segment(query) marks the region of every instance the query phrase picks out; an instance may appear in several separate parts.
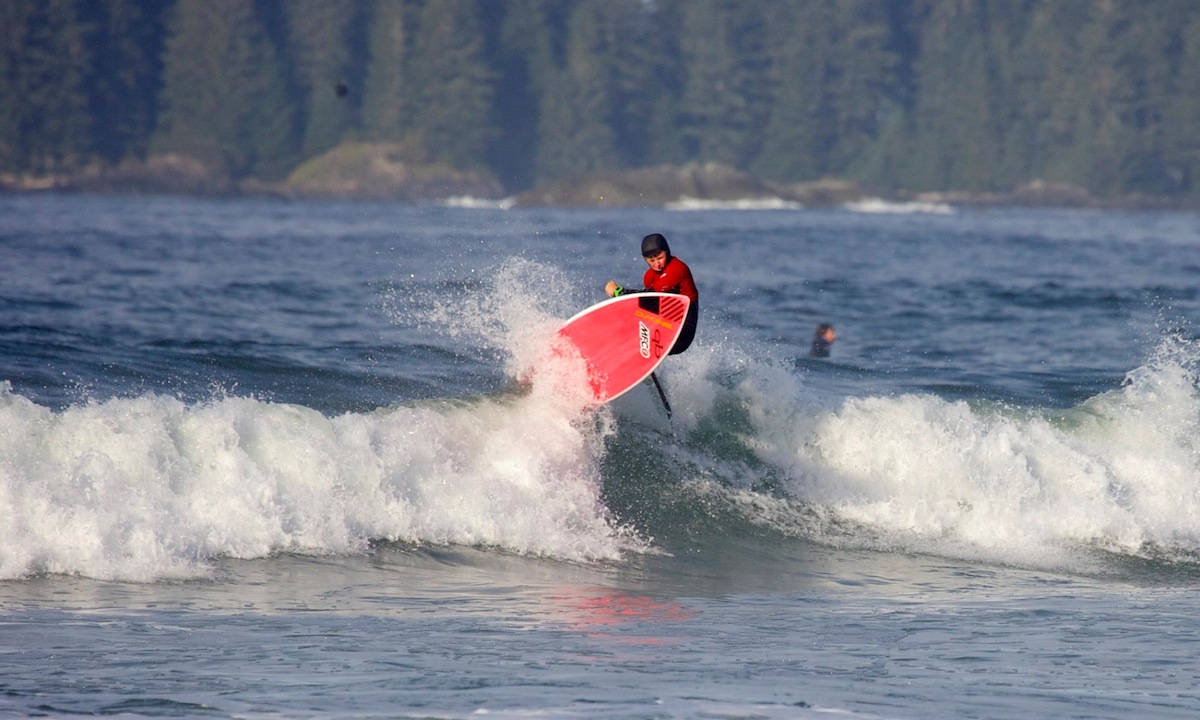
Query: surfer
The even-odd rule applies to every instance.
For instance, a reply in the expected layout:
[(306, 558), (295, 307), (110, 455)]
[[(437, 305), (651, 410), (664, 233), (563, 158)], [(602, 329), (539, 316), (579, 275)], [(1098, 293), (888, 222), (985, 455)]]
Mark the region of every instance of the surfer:
[(666, 238), (660, 232), (644, 236), (641, 246), (642, 255), (649, 267), (643, 276), (643, 290), (628, 290), (611, 280), (605, 285), (605, 291), (609, 298), (636, 292), (662, 292), (686, 295), (691, 301), (680, 336), (669, 354), (680, 354), (690, 346), (696, 331), (699, 309), (698, 292), (689, 267), (681, 260), (671, 254)]
[(834, 326), (828, 323), (822, 323), (817, 326), (813, 339), (810, 351), (810, 355), (813, 357), (825, 358), (830, 357), (832, 345), (836, 339), (836, 334)]

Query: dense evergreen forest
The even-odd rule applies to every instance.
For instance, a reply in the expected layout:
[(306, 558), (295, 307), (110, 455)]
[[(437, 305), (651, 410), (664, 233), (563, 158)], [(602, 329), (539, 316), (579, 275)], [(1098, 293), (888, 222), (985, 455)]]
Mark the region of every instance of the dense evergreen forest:
[(1095, 195), (1200, 196), (1200, 1), (1175, 0), (4, 0), (0, 8), (0, 174), (33, 178), (171, 154), (188, 157), (232, 179), (283, 180), (304, 161), (348, 142), (395, 143), (417, 158), (490, 173), (509, 192), (584, 172), (712, 161), (773, 181), (793, 182), (835, 177), (890, 191), (1003, 191), (1034, 180), (1079, 185)]

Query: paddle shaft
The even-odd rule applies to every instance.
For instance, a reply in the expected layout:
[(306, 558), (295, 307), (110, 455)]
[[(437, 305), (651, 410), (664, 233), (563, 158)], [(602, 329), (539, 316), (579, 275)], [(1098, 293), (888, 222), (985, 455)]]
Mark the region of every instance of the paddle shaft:
[(659, 395), (669, 420), (672, 416), (672, 410), (664, 391), (655, 373), (651, 372), (650, 376)]

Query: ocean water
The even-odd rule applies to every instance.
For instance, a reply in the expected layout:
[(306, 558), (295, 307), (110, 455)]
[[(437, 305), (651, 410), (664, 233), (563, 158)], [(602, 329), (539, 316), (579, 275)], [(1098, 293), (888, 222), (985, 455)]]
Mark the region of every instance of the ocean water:
[[(461, 202), (450, 205), (0, 195), (0, 716), (114, 715), (225, 718), (1193, 718), (1200, 714), (1200, 335), (1200, 218), (1197, 214), (966, 208), (870, 203), (838, 209), (684, 203), (657, 210), (502, 209)], [(604, 281), (637, 282), (639, 237), (662, 231), (697, 276), (704, 311), (694, 346), (659, 369), (674, 417), (646, 385), (599, 409), (582, 404), (567, 368), (541, 368), (532, 388), (519, 385), (562, 320), (601, 298)], [(838, 328), (832, 358), (807, 357), (813, 328), (826, 320)]]

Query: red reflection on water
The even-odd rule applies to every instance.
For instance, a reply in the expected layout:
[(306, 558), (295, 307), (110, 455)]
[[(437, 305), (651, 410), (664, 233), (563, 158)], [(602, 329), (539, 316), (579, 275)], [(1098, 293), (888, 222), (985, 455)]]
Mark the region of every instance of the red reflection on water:
[(698, 613), (687, 609), (675, 602), (662, 602), (646, 596), (622, 595), (606, 595), (577, 600), (574, 607), (587, 615), (593, 625), (612, 625), (640, 621), (681, 621), (695, 617)]
[(617, 642), (648, 645), (659, 645), (677, 642), (677, 638), (656, 635), (644, 636), (632, 636), (621, 633), (619, 637), (612, 631), (621, 626), (636, 624), (642, 629), (658, 624), (682, 622), (695, 618), (700, 614), (673, 601), (665, 601), (646, 596), (617, 593), (594, 594), (583, 592), (577, 592), (567, 595), (558, 595), (553, 598), (557, 606), (568, 615), (569, 627), (593, 637), (600, 637)]

